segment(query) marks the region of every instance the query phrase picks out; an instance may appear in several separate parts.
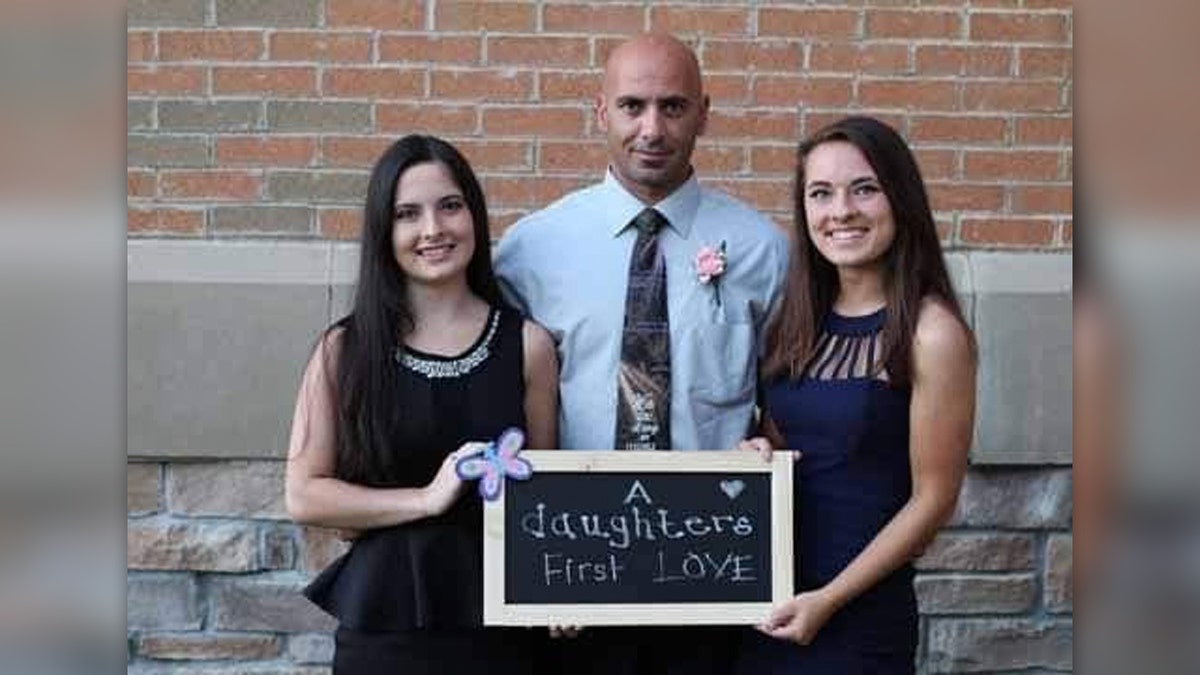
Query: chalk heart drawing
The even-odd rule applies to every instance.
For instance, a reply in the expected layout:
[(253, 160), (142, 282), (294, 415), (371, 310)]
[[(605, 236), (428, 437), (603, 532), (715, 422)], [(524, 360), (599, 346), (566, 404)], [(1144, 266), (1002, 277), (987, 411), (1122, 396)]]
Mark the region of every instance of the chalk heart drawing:
[(734, 500), (742, 493), (745, 488), (745, 482), (739, 479), (735, 479), (733, 480), (724, 480), (720, 481), (719, 486), (721, 490), (730, 500)]

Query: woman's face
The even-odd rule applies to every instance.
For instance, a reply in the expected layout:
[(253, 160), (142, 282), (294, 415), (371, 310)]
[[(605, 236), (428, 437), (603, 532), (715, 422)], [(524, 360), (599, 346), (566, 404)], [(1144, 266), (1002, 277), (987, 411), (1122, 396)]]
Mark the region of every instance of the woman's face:
[(460, 281), (465, 282), (467, 267), (475, 251), (474, 223), (461, 189), (446, 166), (440, 162), (414, 164), (401, 174), (396, 185), (392, 237), (394, 253), (398, 265), (411, 282), (421, 284), (438, 285)]
[(803, 188), (803, 201), (810, 240), (823, 257), (838, 268), (870, 268), (879, 266), (895, 238), (896, 228), (890, 204), (874, 171), (861, 151), (851, 143), (843, 141), (830, 141), (819, 145), (810, 152), (804, 162), (805, 182)]

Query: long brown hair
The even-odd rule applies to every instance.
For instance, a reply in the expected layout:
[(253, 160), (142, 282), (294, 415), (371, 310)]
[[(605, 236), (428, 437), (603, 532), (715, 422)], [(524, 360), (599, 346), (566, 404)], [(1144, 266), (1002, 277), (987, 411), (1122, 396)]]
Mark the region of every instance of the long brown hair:
[(482, 188), (468, 161), (454, 146), (436, 137), (413, 134), (399, 139), (379, 157), (370, 176), (364, 208), (359, 270), (352, 313), (330, 328), (345, 328), (335, 375), (337, 410), (337, 476), (356, 483), (383, 484), (395, 477), (396, 454), (395, 439), (401, 427), (428, 424), (428, 419), (398, 406), (400, 386), (394, 352), (405, 336), (413, 330), (415, 318), (406, 298), (407, 278), (396, 260), (392, 239), (395, 217), (395, 195), (398, 178), (415, 165), (430, 162), (443, 163), (462, 192), (473, 221), (474, 251), (466, 270), (468, 288), (479, 297), (493, 306), (502, 302), (491, 263), (487, 206)]
[(881, 360), (871, 367), (885, 370), (889, 381), (898, 388), (911, 385), (912, 342), (922, 301), (928, 298), (945, 306), (968, 329), (947, 272), (927, 194), (915, 157), (901, 136), (889, 126), (871, 117), (851, 116), (827, 125), (799, 144), (793, 198), (795, 231), (781, 310), (767, 335), (764, 376), (798, 378), (813, 355), (819, 332), (839, 293), (837, 269), (817, 251), (810, 239), (804, 205), (805, 163), (808, 156), (818, 145), (836, 141), (849, 142), (861, 151), (875, 172), (890, 205), (896, 229), (894, 241), (884, 255), (884, 285), (886, 296), (886, 316), (881, 338)]

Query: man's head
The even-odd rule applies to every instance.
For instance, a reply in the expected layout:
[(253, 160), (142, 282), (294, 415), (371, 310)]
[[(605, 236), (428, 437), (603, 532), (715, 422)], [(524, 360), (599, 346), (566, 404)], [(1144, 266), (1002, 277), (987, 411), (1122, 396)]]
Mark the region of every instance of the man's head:
[(637, 36), (621, 44), (610, 55), (606, 66), (602, 93), (597, 97), (596, 112), (599, 125), (606, 133), (611, 168), (619, 181), (644, 202), (651, 204), (669, 195), (690, 176), (690, 161), (696, 138), (705, 131), (709, 101), (703, 92), (699, 65), (693, 52), (677, 39), (663, 34), (651, 33)]

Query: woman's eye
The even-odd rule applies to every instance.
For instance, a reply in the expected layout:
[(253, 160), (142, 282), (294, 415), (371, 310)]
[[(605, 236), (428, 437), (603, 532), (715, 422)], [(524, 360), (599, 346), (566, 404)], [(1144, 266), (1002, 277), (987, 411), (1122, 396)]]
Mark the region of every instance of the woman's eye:
[(395, 220), (400, 221), (409, 221), (415, 219), (418, 215), (418, 210), (414, 208), (402, 207), (404, 208), (397, 208), (395, 212)]
[(442, 203), (441, 207), (444, 211), (451, 212), (457, 212), (466, 207), (463, 201), (459, 199), (453, 199)]

